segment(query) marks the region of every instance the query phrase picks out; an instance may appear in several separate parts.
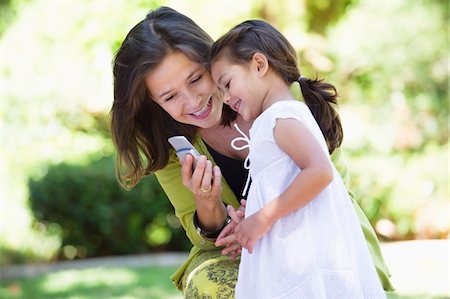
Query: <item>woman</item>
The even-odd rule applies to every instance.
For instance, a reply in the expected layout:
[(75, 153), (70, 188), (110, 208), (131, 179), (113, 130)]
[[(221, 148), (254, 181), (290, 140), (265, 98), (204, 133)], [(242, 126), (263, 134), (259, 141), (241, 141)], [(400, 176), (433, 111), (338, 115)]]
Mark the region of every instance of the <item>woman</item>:
[[(112, 137), (118, 153), (116, 162), (118, 179), (123, 187), (132, 188), (144, 176), (154, 172), (172, 204), (176, 214), (193, 246), (188, 259), (171, 278), (187, 298), (205, 296), (229, 298), (233, 296), (237, 278), (238, 262), (221, 254), (214, 241), (228, 221), (226, 205), (232, 205), (236, 210), (239, 206), (240, 195), (245, 186), (247, 174), (244, 162), (248, 150), (236, 151), (230, 145), (233, 139), (240, 137), (239, 133), (229, 125), (233, 120), (247, 133), (250, 125), (222, 104), (221, 94), (212, 80), (207, 63), (209, 52), (214, 41), (189, 18), (167, 7), (162, 7), (151, 12), (129, 32), (117, 53), (114, 62), (114, 100), (111, 112), (111, 127)], [(381, 280), (386, 290), (391, 289), (388, 272), (381, 255), (375, 234), (362, 211), (355, 205)], [(174, 135), (185, 135), (203, 156), (197, 161), (196, 168), (192, 171), (192, 159), (189, 155), (182, 167), (166, 139)], [(230, 250), (236, 249), (236, 244), (231, 244)]]

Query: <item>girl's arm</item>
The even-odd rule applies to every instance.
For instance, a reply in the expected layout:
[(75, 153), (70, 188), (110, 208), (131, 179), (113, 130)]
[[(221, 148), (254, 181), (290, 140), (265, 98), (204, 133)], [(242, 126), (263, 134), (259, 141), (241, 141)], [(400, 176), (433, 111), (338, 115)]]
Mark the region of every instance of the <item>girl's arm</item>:
[(320, 194), (333, 179), (333, 169), (329, 156), (323, 149), (307, 127), (301, 121), (294, 119), (278, 119), (274, 129), (274, 137), (277, 144), (299, 167), (301, 171), (285, 191), (259, 211), (248, 218), (244, 219), (235, 229), (237, 239), (242, 246), (248, 249), (251, 254), (253, 247), (257, 240), (263, 236), (277, 220), (294, 211), (303, 207)]

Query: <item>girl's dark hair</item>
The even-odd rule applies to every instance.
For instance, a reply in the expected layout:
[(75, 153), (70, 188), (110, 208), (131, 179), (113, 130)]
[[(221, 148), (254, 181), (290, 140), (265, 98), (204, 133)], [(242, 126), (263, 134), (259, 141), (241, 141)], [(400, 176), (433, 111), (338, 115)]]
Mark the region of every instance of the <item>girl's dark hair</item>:
[(167, 55), (175, 51), (180, 51), (193, 61), (199, 63), (208, 68), (208, 56), (213, 40), (194, 21), (182, 14), (168, 7), (160, 7), (150, 13), (129, 32), (116, 54), (113, 63), (114, 89), (114, 99), (110, 115), (110, 128), (114, 144), (117, 150), (116, 167), (116, 175), (121, 186), (127, 189), (134, 187), (140, 180), (144, 176), (167, 165), (171, 148), (166, 138), (175, 135), (184, 135), (192, 141), (196, 132), (196, 127), (177, 122), (151, 98), (144, 82), (145, 77), (158, 66)]
[(210, 64), (222, 57), (226, 57), (231, 63), (240, 64), (245, 64), (249, 62), (255, 53), (263, 53), (267, 58), (270, 66), (289, 86), (294, 82), (299, 82), (305, 102), (308, 106), (319, 125), (327, 143), (330, 154), (341, 145), (343, 137), (343, 132), (341, 122), (338, 114), (332, 105), (337, 105), (337, 92), (335, 86), (318, 79), (309, 79), (301, 77), (297, 65), (297, 56), (293, 47), (285, 37), (271, 25), (261, 20), (248, 20), (236, 26), (214, 43), (210, 56)]

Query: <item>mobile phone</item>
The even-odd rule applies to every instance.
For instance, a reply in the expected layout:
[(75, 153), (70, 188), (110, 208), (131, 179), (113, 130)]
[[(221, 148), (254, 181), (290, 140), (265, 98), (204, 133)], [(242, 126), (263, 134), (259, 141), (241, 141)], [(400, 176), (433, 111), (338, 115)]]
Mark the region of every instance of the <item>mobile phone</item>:
[(168, 138), (168, 141), (173, 147), (176, 151), (176, 154), (181, 162), (182, 162), (187, 154), (191, 154), (194, 158), (193, 165), (193, 170), (196, 166), (196, 163), (197, 159), (201, 156), (191, 143), (188, 140), (185, 136), (175, 136)]

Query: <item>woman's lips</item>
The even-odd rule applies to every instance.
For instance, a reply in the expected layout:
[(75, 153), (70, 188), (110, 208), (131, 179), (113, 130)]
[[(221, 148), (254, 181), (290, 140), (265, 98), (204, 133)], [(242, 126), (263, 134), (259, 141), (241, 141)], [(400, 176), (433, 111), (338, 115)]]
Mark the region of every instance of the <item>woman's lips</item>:
[(206, 106), (200, 110), (196, 112), (191, 114), (194, 118), (198, 119), (202, 119), (208, 116), (212, 108), (212, 98), (210, 98)]

